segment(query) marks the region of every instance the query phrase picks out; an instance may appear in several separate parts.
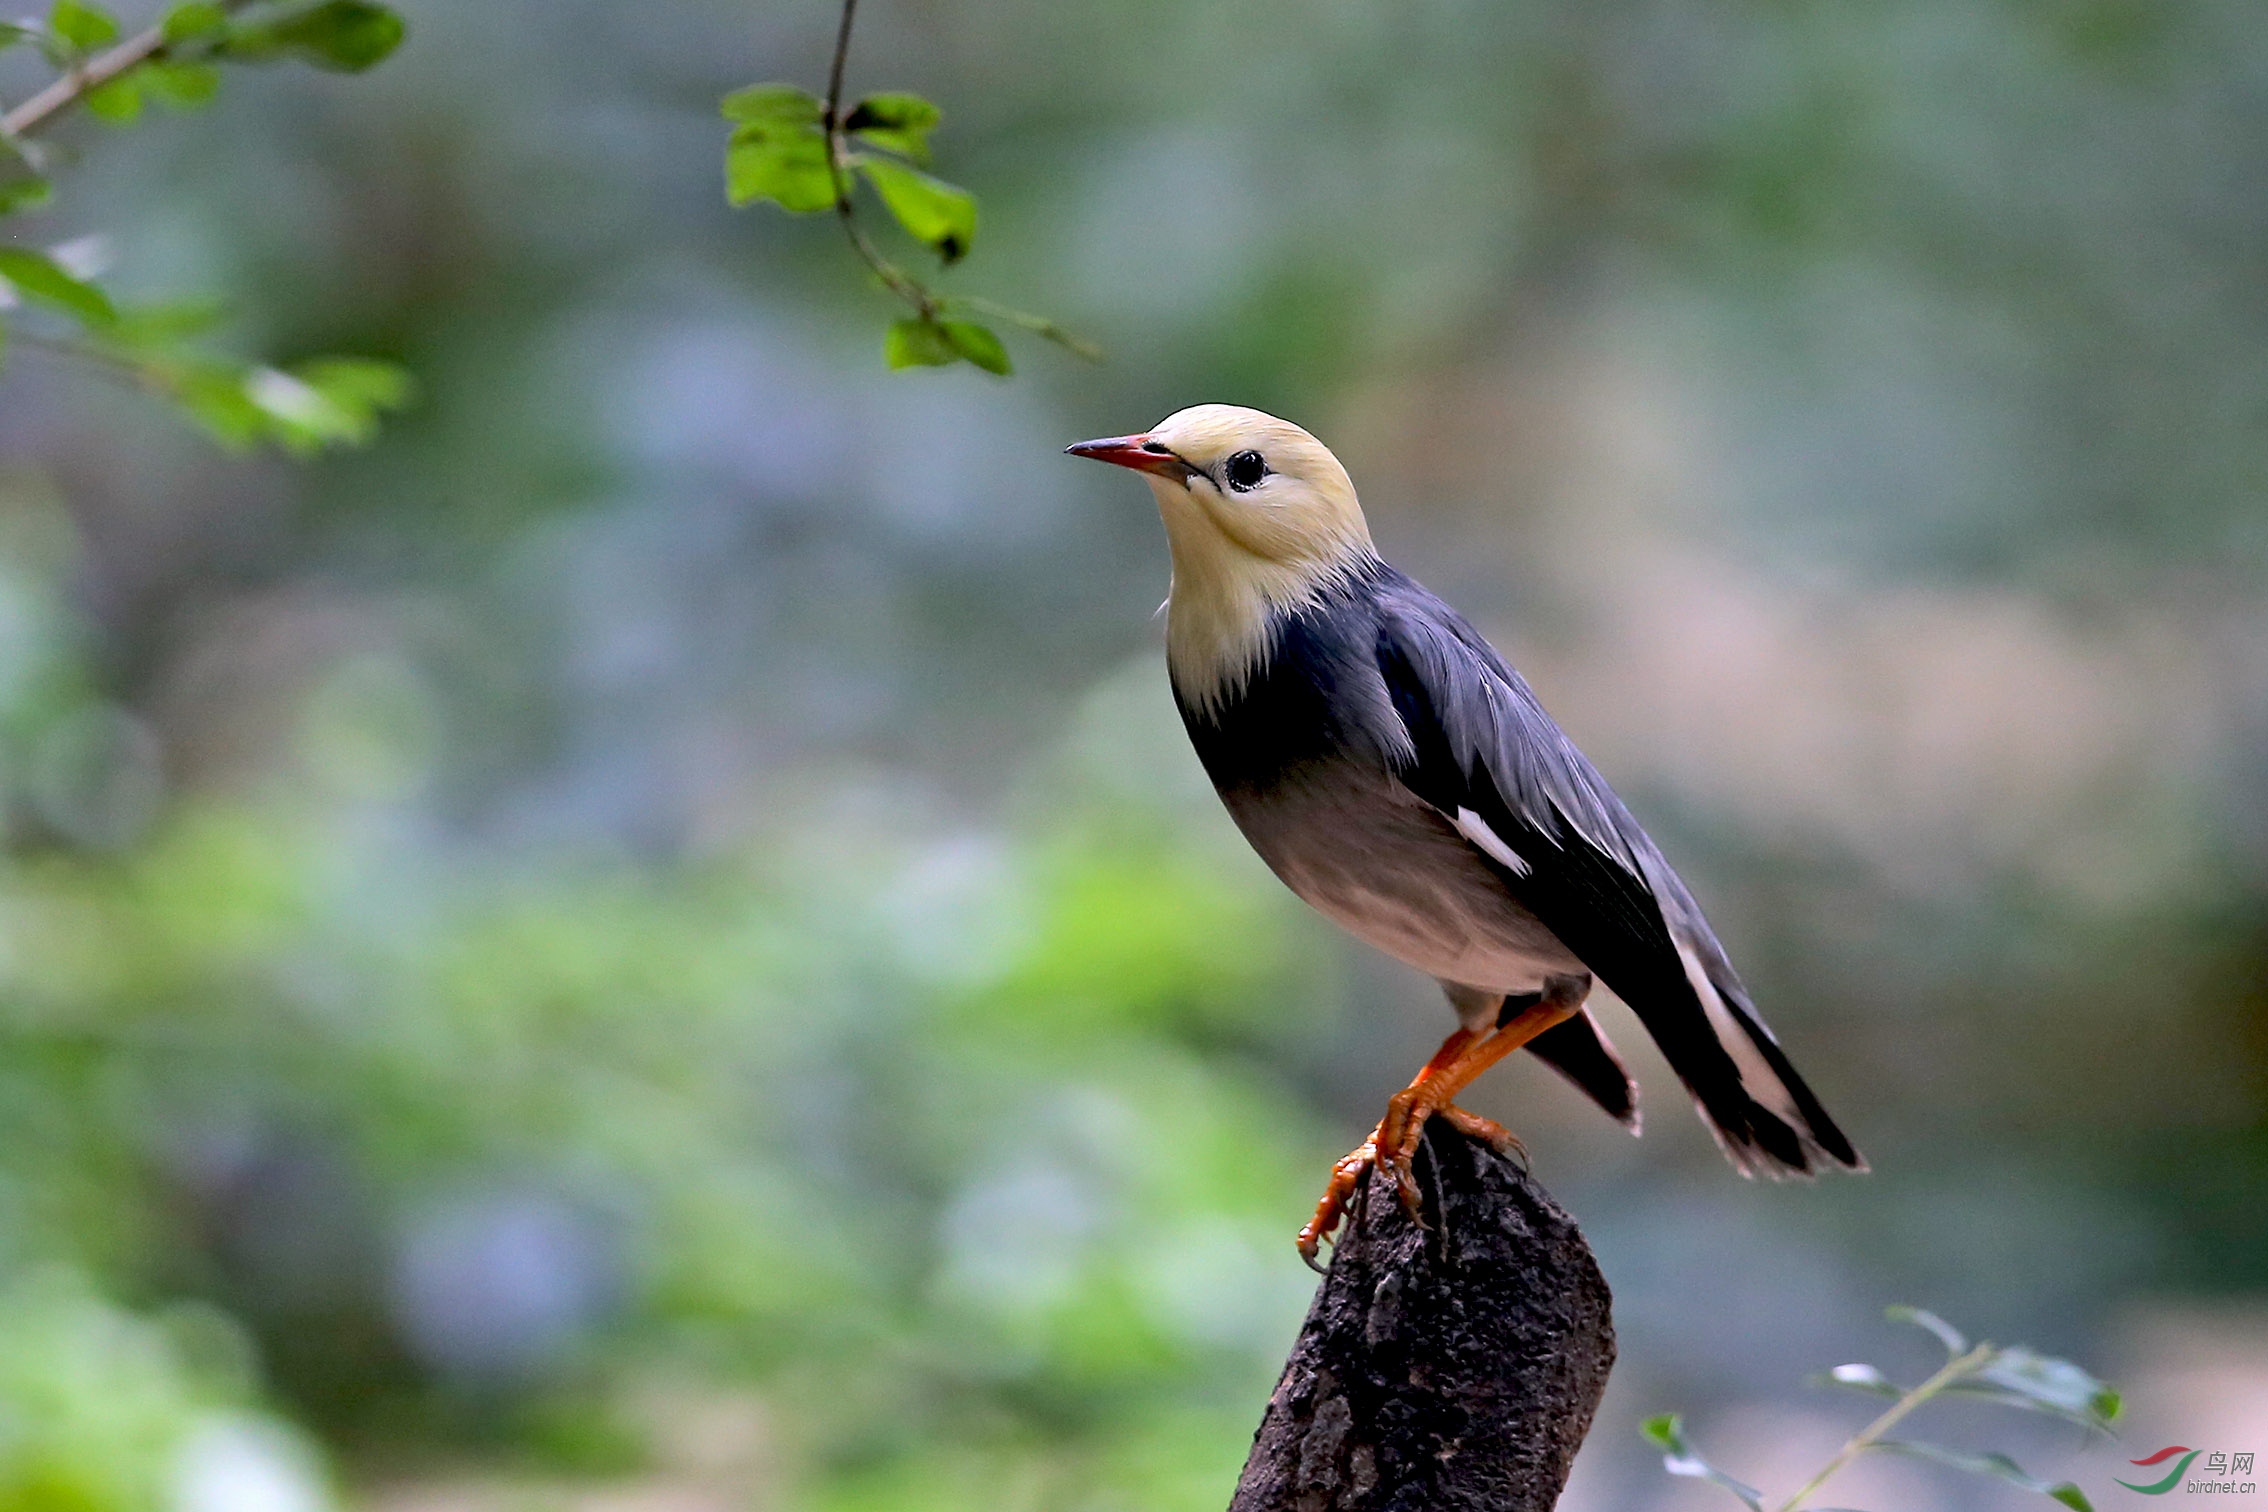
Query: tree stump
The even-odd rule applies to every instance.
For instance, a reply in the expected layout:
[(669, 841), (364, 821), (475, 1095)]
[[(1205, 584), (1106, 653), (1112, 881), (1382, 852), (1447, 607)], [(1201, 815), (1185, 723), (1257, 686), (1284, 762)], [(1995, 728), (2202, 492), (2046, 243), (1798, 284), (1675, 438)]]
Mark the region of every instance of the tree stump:
[(1517, 1162), (1433, 1120), (1414, 1168), (1424, 1198), (1424, 1228), (1410, 1222), (1390, 1184), (1374, 1171), (1366, 1179), (1296, 1345), (1265, 1413), (1229, 1512), (1548, 1512), (1555, 1504), (1602, 1395), (1615, 1354), (1610, 1291), (1580, 1230)]

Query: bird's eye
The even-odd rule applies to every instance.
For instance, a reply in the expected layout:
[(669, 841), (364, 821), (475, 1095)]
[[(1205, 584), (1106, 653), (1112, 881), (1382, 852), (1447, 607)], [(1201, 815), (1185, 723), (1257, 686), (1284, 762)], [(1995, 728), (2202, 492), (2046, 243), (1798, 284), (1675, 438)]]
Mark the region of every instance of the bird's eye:
[(1259, 452), (1247, 450), (1235, 454), (1228, 458), (1224, 470), (1226, 480), (1231, 488), (1238, 491), (1248, 491), (1259, 484), (1269, 471), (1264, 459)]

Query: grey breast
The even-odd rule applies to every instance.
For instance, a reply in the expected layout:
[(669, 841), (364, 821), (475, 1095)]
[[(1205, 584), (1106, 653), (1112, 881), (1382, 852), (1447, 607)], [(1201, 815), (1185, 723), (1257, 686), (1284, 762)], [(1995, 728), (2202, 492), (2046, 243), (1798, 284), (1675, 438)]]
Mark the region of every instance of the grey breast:
[(1508, 994), (1538, 991), (1546, 978), (1581, 972), (1584, 966), (1534, 915), (1516, 901), (1480, 855), (1450, 822), (1386, 773), (1364, 761), (1327, 759), (1305, 763), (1266, 787), (1222, 793), (1231, 815), (1260, 856), (1295, 893), (1359, 939), (1440, 980)]

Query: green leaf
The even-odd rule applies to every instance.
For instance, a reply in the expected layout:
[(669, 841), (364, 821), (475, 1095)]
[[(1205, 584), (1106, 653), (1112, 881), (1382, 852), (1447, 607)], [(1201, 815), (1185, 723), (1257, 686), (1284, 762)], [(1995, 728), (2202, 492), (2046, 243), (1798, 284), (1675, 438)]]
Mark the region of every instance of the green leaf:
[(117, 21), (105, 10), (84, 0), (56, 0), (47, 23), (51, 32), (75, 50), (84, 51), (104, 46), (117, 39), (120, 30)]
[(397, 364), (376, 359), (332, 356), (312, 359), (294, 365), (290, 372), (325, 396), (331, 403), (352, 414), (369, 417), (408, 406), (416, 397), (416, 385), (408, 371)]
[(1863, 1391), (1873, 1395), (1894, 1398), (1904, 1395), (1904, 1389), (1891, 1382), (1873, 1365), (1862, 1363), (1851, 1363), (1835, 1367), (1824, 1379), (1828, 1383)]
[(36, 28), (18, 22), (0, 21), (0, 50), (4, 50), (23, 42), (36, 40), (40, 34)]
[(381, 61), (398, 47), (407, 31), (399, 14), (370, 0), (325, 0), (317, 5), (273, 19), (231, 27), (219, 49), (223, 54), (253, 62), (289, 55), (331, 71), (359, 72)]
[(1761, 1492), (1709, 1465), (1692, 1447), (1684, 1434), (1682, 1420), (1677, 1414), (1664, 1414), (1644, 1420), (1641, 1425), (1641, 1435), (1665, 1454), (1664, 1469), (1672, 1475), (1703, 1480), (1728, 1491), (1754, 1512), (1764, 1512)]
[(142, 105), (142, 90), (137, 76), (139, 69), (119, 75), (85, 93), (83, 101), (89, 111), (98, 117), (114, 124), (129, 124), (140, 116)]
[(782, 83), (764, 83), (745, 87), (723, 96), (720, 113), (734, 121), (790, 126), (818, 125), (822, 119), (823, 103), (818, 97), (794, 85)]
[(2041, 1355), (2018, 1345), (1998, 1350), (1969, 1382), (1957, 1383), (1948, 1394), (1984, 1396), (2008, 1405), (2047, 1412), (2105, 1432), (2121, 1408), (2119, 1393), (2071, 1361)]
[(154, 58), (135, 71), (134, 77), (140, 80), (146, 93), (175, 109), (194, 109), (208, 103), (216, 93), (220, 82), (220, 71), (210, 63)]
[(266, 422), (267, 436), (297, 455), (309, 455), (330, 444), (362, 445), (375, 438), (380, 410), (400, 407), (410, 396), (408, 375), (394, 365), (363, 359), (329, 358), (313, 360), (285, 370), (269, 367), (251, 367), (242, 378), (242, 391)]
[(866, 142), (926, 163), (929, 154), (927, 137), (942, 120), (939, 108), (923, 97), (912, 93), (893, 92), (870, 95), (860, 101), (844, 119), (844, 129), (861, 137)]
[(1972, 1473), (1995, 1477), (2029, 1491), (2045, 1495), (2076, 1512), (2092, 1512), (2091, 1504), (2080, 1489), (2071, 1482), (2049, 1482), (2031, 1475), (2009, 1456), (1996, 1452), (1972, 1453), (1919, 1442), (1883, 1440), (1872, 1446), (1878, 1449), (1922, 1459)]
[(773, 200), (791, 212), (806, 213), (834, 208), (836, 200), (835, 183), (829, 168), (826, 138), (817, 126), (777, 126), (749, 124), (736, 128), (725, 154), (727, 202), (739, 207), (759, 199)]
[(161, 23), (162, 34), (167, 44), (172, 45), (221, 35), (227, 28), (227, 15), (221, 6), (206, 0), (187, 0), (166, 10)]
[(339, 434), (348, 429), (352, 421), (318, 389), (297, 376), (272, 367), (261, 366), (250, 369), (244, 379), (244, 392), (258, 410), (275, 422), (280, 435), (288, 439), (306, 438), (311, 441)]
[(981, 369), (1002, 376), (1010, 375), (1011, 365), (1007, 352), (996, 334), (983, 324), (963, 321), (944, 321), (941, 328), (954, 350), (962, 357)]
[(1886, 1315), (1890, 1321), (1906, 1323), (1922, 1328), (1932, 1333), (1945, 1348), (1950, 1358), (1967, 1352), (1970, 1344), (1961, 1333), (1934, 1313), (1910, 1306), (1898, 1305), (1886, 1309)]
[(270, 428), (267, 419), (247, 394), (242, 371), (222, 364), (193, 361), (154, 370), (152, 376), (208, 434), (229, 450), (243, 450), (254, 444)]
[(116, 323), (105, 332), (106, 343), (127, 350), (166, 347), (207, 332), (219, 324), (227, 312), (221, 302), (210, 298), (135, 305), (119, 311)]
[(0, 215), (37, 207), (48, 202), (52, 196), (52, 186), (46, 179), (28, 176), (0, 183)]
[(934, 322), (917, 317), (898, 320), (890, 326), (886, 336), (885, 355), (888, 366), (895, 370), (916, 366), (945, 366), (962, 359), (964, 355), (956, 346), (944, 328)]
[(401, 407), (413, 398), (414, 386), (406, 373), (394, 364), (364, 358), (318, 357), (284, 369), (222, 360), (179, 349), (174, 342), (204, 325), (211, 312), (207, 305), (137, 307), (113, 330), (104, 332), (99, 349), (129, 363), (146, 386), (173, 400), (188, 416), (226, 448), (241, 451), (265, 440), (303, 458), (332, 445), (360, 445), (375, 436), (381, 413)]
[(976, 227), (977, 206), (973, 197), (963, 190), (887, 158), (864, 159), (859, 166), (880, 195), (886, 207), (911, 236), (936, 250), (946, 264), (957, 261), (968, 252)]
[(108, 296), (96, 285), (73, 276), (48, 255), (20, 248), (0, 248), (0, 275), (24, 295), (67, 313), (89, 326), (108, 326), (116, 320), (116, 312)]

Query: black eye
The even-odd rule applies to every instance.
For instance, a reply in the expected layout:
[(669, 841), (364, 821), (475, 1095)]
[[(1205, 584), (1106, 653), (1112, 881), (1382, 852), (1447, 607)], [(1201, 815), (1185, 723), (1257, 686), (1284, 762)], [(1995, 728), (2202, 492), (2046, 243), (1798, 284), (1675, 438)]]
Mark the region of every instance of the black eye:
[(1269, 471), (1264, 459), (1258, 452), (1247, 450), (1232, 455), (1225, 464), (1224, 473), (1230, 487), (1238, 491), (1247, 491), (1257, 486)]

